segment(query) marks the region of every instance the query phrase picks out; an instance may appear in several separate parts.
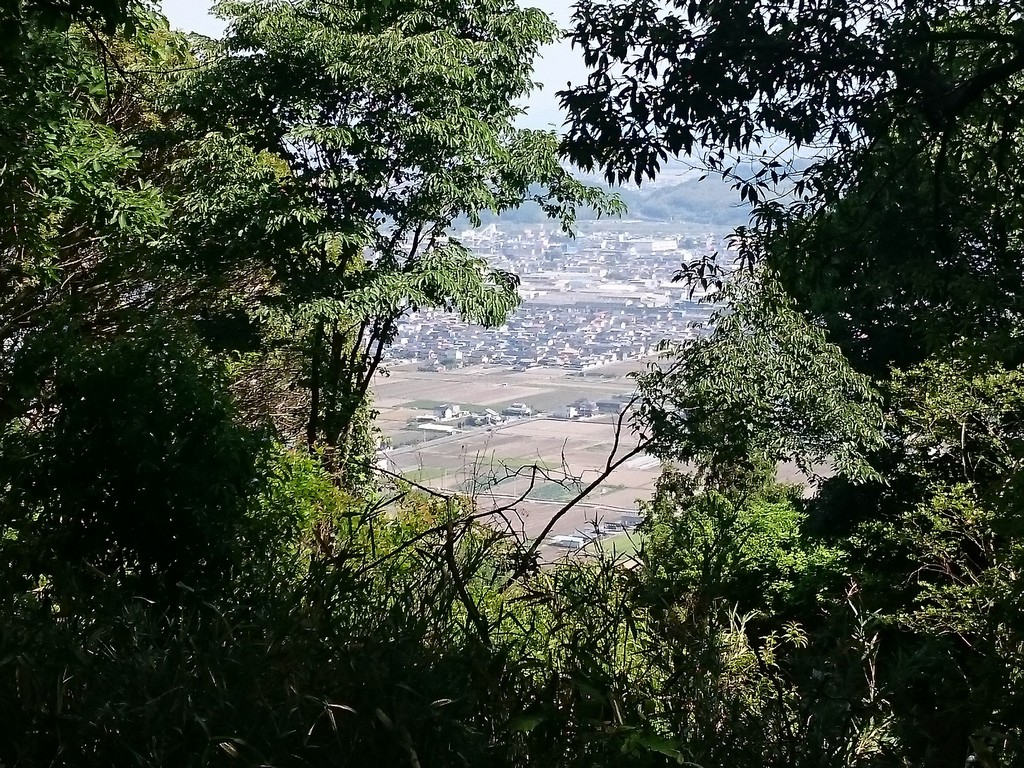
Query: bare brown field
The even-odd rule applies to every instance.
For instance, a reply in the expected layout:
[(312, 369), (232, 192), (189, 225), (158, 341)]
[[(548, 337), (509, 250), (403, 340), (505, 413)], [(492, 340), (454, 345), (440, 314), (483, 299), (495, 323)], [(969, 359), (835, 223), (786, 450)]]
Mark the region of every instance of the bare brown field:
[[(529, 537), (538, 536), (555, 512), (601, 473), (615, 442), (615, 424), (612, 416), (603, 416), (591, 420), (567, 421), (543, 418), (525, 419), (488, 430), (473, 430), (388, 452), (395, 470), (440, 491), (474, 494), (483, 509), (502, 509), (507, 523), (517, 534)], [(615, 470), (599, 487), (560, 520), (551, 531), (552, 535), (572, 533), (592, 520), (606, 517), (616, 521), (622, 514), (636, 509), (636, 500), (649, 498), (661, 469), (657, 461), (641, 454)], [(620, 441), (619, 456), (636, 445), (633, 435), (623, 434)], [(542, 554), (548, 559), (559, 553), (546, 546)]]
[[(408, 428), (409, 421), (424, 413), (428, 402), (488, 404), (499, 411), (512, 402), (525, 402), (535, 408), (549, 409), (584, 397), (597, 400), (632, 391), (634, 383), (625, 376), (642, 364), (634, 362), (599, 369), (601, 376), (575, 377), (554, 369), (512, 372), (504, 368), (477, 366), (443, 373), (421, 372), (404, 367), (375, 383), (375, 406), (381, 412), (378, 421), (385, 433), (394, 437), (394, 448), (388, 452), (393, 470), (438, 491), (474, 494), (482, 510), (503, 510), (496, 523), (526, 537), (536, 537), (565, 502), (600, 475), (614, 446), (616, 417), (605, 415), (590, 419), (569, 421), (540, 417), (519, 420), (489, 428), (472, 428), (449, 436), (433, 437)], [(651, 496), (662, 468), (656, 458), (640, 454), (624, 463), (552, 528), (551, 535), (570, 534), (597, 519), (616, 520)], [(798, 482), (801, 478), (792, 466), (780, 466), (780, 479)], [(632, 434), (621, 435), (619, 456), (637, 444)], [(544, 546), (541, 553), (547, 560), (562, 555), (562, 551)]]
[(606, 366), (585, 377), (573, 376), (563, 369), (539, 369), (523, 372), (514, 372), (505, 367), (491, 366), (473, 366), (439, 373), (414, 370), (411, 366), (402, 366), (393, 370), (390, 376), (377, 378), (374, 383), (374, 405), (383, 414), (390, 409), (405, 407), (413, 403), (428, 401), (440, 403), (474, 403), (500, 410), (513, 402), (524, 402), (536, 409), (548, 409), (583, 398), (602, 399), (634, 390), (634, 382), (626, 376), (643, 366), (638, 360)]

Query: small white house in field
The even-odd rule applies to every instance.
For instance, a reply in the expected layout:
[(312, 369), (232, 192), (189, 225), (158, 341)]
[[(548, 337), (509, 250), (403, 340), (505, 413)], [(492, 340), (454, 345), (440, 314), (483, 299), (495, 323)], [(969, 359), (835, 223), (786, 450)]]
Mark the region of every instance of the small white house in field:
[(556, 408), (552, 413), (553, 417), (559, 419), (573, 419), (578, 417), (579, 413), (576, 406), (572, 405), (564, 405)]
[(434, 433), (451, 435), (460, 432), (457, 428), (453, 426), (434, 423), (426, 423), (418, 425), (417, 429), (421, 430), (428, 433)]
[(435, 407), (434, 412), (435, 416), (441, 421), (451, 420), (458, 417), (461, 412), (461, 407), (456, 404), (443, 404)]
[(583, 537), (577, 536), (555, 536), (550, 539), (550, 544), (553, 546), (573, 550), (582, 549), (587, 543)]

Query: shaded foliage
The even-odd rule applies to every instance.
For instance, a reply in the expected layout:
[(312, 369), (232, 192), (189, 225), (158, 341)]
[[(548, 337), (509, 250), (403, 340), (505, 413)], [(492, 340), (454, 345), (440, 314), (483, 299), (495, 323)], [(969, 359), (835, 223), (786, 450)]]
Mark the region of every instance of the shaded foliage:
[[(565, 147), (613, 179), (650, 175), (670, 152), (694, 151), (704, 166), (736, 181), (754, 216), (736, 235), (744, 268), (731, 278), (702, 263), (683, 274), (718, 290), (712, 333), (667, 348), (666, 364), (640, 375), (639, 443), (608, 458), (606, 475), (645, 450), (666, 461), (628, 559), (593, 550), (558, 565), (538, 567), (539, 541), (518, 541), (476, 499), (438, 493), (373, 469), (374, 429), (367, 388), (399, 318), (422, 307), (447, 308), (481, 324), (499, 324), (516, 305), (516, 276), (494, 269), (449, 236), (451, 224), (534, 204), (570, 232), (580, 205), (614, 213), (618, 200), (579, 182), (557, 161), (558, 136), (515, 128), (518, 101), (532, 88), (530, 62), (557, 31), (544, 14), (500, 0), (464, 3), (222, 3), (229, 30), (223, 42), (182, 38), (160, 18), (120, 4), (5, 4), (0, 21), (17, 34), (0, 56), (0, 571), (0, 754), (4, 765), (259, 765), (566, 766), (1012, 766), (1023, 761), (1020, 489), (1022, 384), (1018, 362), (1020, 9), (1011, 3), (757, 2), (581, 3), (574, 34), (595, 74), (565, 98), (575, 117)], [(789, 165), (772, 150), (748, 162), (761, 137), (826, 149), (810, 162)], [(790, 459), (812, 476), (809, 487), (776, 483), (778, 462)]]
[(565, 151), (586, 169), (601, 168), (611, 180), (650, 178), (671, 155), (688, 154), (699, 167), (735, 180), (741, 199), (750, 204), (753, 230), (772, 236), (756, 242), (743, 256), (770, 264), (807, 315), (824, 321), (848, 355), (862, 370), (884, 375), (889, 365), (911, 365), (965, 336), (1013, 365), (1019, 361), (1020, 206), (1019, 143), (1023, 63), (1020, 3), (980, 0), (959, 5), (937, 0), (909, 5), (879, 0), (804, 3), (697, 0), (693, 2), (612, 4), (594, 0), (578, 5), (574, 35), (593, 71), (586, 84), (561, 94), (572, 118)]
[(225, 384), (215, 365), (193, 341), (166, 337), (159, 328), (143, 329), (116, 342), (65, 347), (53, 380), (49, 414), (37, 414), (31, 425), (12, 426), (3, 438), (0, 480), (6, 488), (4, 531), (12, 543), (7, 555), (15, 555), (28, 576), (44, 578), (64, 595), (64, 570), (112, 580), (162, 603), (182, 580), (195, 584), (223, 579), (245, 537), (239, 526), (248, 495), (255, 490), (260, 437), (235, 423)]
[(828, 342), (825, 334), (802, 317), (769, 272), (755, 278), (735, 280), (715, 297), (726, 304), (710, 319), (711, 333), (663, 349), (663, 359), (637, 378), (645, 402), (639, 417), (655, 434), (655, 450), (666, 458), (698, 462), (714, 471), (757, 456), (774, 462), (795, 459), (809, 473), (818, 465), (830, 463), (843, 474), (859, 478), (874, 476), (867, 455), (882, 442), (882, 416), (871, 380), (853, 370), (838, 348)]

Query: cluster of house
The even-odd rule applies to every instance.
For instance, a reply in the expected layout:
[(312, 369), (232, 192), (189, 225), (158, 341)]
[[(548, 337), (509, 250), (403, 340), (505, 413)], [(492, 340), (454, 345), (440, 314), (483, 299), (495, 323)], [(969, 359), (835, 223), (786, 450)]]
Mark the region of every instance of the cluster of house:
[(418, 415), (410, 424), (422, 431), (449, 434), (455, 433), (463, 428), (484, 427), (501, 424), (513, 418), (520, 418), (532, 415), (534, 411), (524, 403), (513, 403), (501, 412), (490, 409), (486, 409), (478, 413), (463, 411), (459, 404), (445, 403), (435, 406), (432, 413)]
[(565, 419), (587, 418), (606, 413), (619, 414), (626, 410), (631, 395), (621, 395), (617, 399), (592, 401), (585, 398), (580, 399), (572, 403), (555, 408), (550, 415), (554, 418)]
[(552, 536), (547, 542), (549, 546), (572, 550), (581, 550), (593, 542), (613, 536), (634, 531), (644, 520), (644, 516), (638, 513), (629, 512), (624, 514), (615, 521), (606, 520), (596, 521), (578, 529), (573, 534)]
[[(502, 424), (508, 421), (535, 415), (534, 409), (524, 403), (512, 403), (499, 412), (491, 409), (485, 409), (480, 412), (463, 411), (459, 404), (446, 403), (435, 406), (431, 413), (427, 413), (416, 416), (408, 425), (424, 432), (443, 434), (453, 434), (467, 428), (489, 427)], [(557, 407), (549, 414), (537, 414), (559, 419), (587, 418), (603, 414), (618, 414), (624, 412), (633, 396), (631, 392), (616, 395), (614, 399), (593, 401), (586, 398), (581, 398), (570, 404)]]
[(460, 234), (458, 238), (497, 267), (515, 272), (521, 278), (520, 293), (523, 303), (502, 327), (489, 329), (466, 324), (450, 313), (423, 311), (410, 316), (399, 324), (397, 336), (387, 355), (391, 361), (415, 361), (423, 370), (439, 370), (478, 364), (500, 364), (518, 371), (537, 366), (584, 370), (619, 361), (643, 358), (653, 353), (663, 339), (678, 340), (700, 332), (699, 324), (707, 319), (714, 307), (700, 300), (703, 294), (673, 280), (681, 264), (692, 259), (694, 241), (679, 237), (636, 238), (623, 234), (582, 235), (574, 241), (561, 234), (536, 230), (506, 231), (493, 226)]
[(614, 308), (575, 304), (564, 306), (525, 304), (516, 311), (502, 327), (489, 329), (465, 324), (449, 313), (422, 311), (399, 325), (397, 337), (389, 352), (389, 360), (416, 362), (422, 370), (441, 370), (479, 364), (504, 365), (519, 371), (541, 366), (583, 371), (610, 363), (643, 358), (654, 353), (664, 338), (679, 340), (702, 332), (698, 325), (706, 320), (713, 308), (708, 305), (688, 303), (684, 306), (656, 308), (637, 305)]
[(493, 266), (513, 272), (522, 278), (521, 293), (526, 300), (542, 300), (547, 296), (551, 302), (633, 302), (668, 305), (681, 298), (703, 297), (703, 288), (691, 294), (690, 287), (675, 281), (681, 267), (698, 258), (712, 260), (726, 271), (735, 268), (735, 255), (728, 243), (711, 235), (690, 235), (672, 232), (641, 236), (627, 232), (585, 231), (572, 238), (559, 231), (492, 226), (460, 233), (456, 238)]
[(570, 237), (556, 228), (507, 226), (494, 224), (483, 228), (466, 230), (455, 235), (457, 240), (477, 253), (487, 257), (490, 263), (523, 274), (532, 274), (550, 270), (566, 270), (605, 277), (605, 273), (628, 273), (630, 277), (651, 280), (658, 282), (671, 279), (681, 262), (691, 259), (695, 250), (724, 250), (725, 244), (716, 240), (713, 235), (689, 235), (673, 232), (664, 232), (653, 235), (637, 235), (629, 232), (581, 231), (574, 237)]

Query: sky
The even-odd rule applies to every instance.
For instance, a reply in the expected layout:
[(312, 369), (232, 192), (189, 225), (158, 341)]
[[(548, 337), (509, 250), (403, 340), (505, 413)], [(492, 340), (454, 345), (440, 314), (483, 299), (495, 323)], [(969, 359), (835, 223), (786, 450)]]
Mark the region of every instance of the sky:
[[(568, 42), (562, 41), (545, 49), (535, 65), (534, 79), (544, 85), (532, 94), (525, 104), (528, 113), (519, 121), (524, 128), (560, 128), (564, 118), (554, 93), (566, 87), (567, 81), (577, 85), (585, 80), (586, 72), (580, 51), (572, 49)], [(215, 37), (221, 36), (224, 28), (224, 23), (209, 14), (210, 1), (206, 0), (163, 0), (163, 10), (174, 28)], [(572, 0), (530, 0), (522, 4), (543, 9), (563, 28), (570, 26)]]

